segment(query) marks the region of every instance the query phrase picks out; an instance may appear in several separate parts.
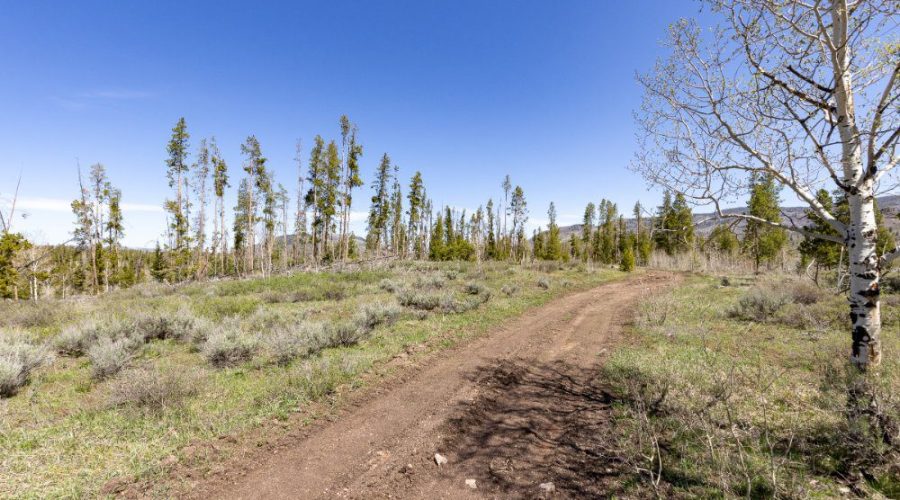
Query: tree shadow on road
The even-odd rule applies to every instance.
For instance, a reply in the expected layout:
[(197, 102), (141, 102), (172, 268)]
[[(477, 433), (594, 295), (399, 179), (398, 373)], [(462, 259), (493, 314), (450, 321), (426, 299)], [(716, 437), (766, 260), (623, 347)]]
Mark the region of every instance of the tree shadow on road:
[(635, 480), (632, 470), (617, 457), (612, 421), (611, 396), (602, 386), (599, 368), (588, 370), (559, 361), (547, 364), (518, 360), (482, 369), (473, 376), (479, 390), (475, 398), (460, 405), (449, 422), (444, 447), (467, 475), (478, 479), (479, 490), (510, 496), (535, 497), (548, 493), (539, 485), (551, 482), (557, 494), (576, 497), (606, 497), (625, 492), (627, 483)]

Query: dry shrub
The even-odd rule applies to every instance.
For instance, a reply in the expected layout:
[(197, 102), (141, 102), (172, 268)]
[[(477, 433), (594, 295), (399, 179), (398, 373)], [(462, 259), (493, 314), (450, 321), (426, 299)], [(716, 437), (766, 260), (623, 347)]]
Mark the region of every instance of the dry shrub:
[(182, 371), (162, 370), (158, 368), (143, 367), (125, 370), (110, 384), (108, 399), (110, 405), (116, 407), (130, 406), (156, 412), (175, 407), (180, 406), (185, 399), (196, 394), (199, 377), (193, 372), (186, 373)]
[(739, 299), (737, 304), (728, 313), (732, 317), (749, 321), (763, 322), (773, 317), (779, 310), (790, 302), (790, 296), (782, 289), (766, 289), (759, 287), (754, 287)]
[(66, 326), (57, 337), (53, 338), (53, 344), (56, 350), (60, 355), (74, 357), (84, 356), (91, 344), (95, 342), (98, 336), (100, 329), (98, 325), (92, 321), (88, 321)]
[(501, 288), (501, 292), (507, 296), (507, 297), (511, 297), (516, 294), (519, 289), (518, 285), (514, 284), (504, 284)]
[(826, 293), (814, 284), (806, 281), (793, 281), (788, 286), (788, 291), (790, 299), (793, 303), (804, 305), (812, 305), (822, 300), (827, 297)]
[(392, 324), (399, 316), (402, 312), (400, 308), (392, 304), (376, 302), (376, 303), (364, 305), (357, 314), (355, 318), (356, 323), (366, 328), (372, 329), (382, 324)]
[(414, 283), (414, 288), (419, 289), (442, 289), (445, 284), (445, 279), (439, 275), (431, 274), (418, 277)]
[(541, 288), (546, 290), (550, 288), (551, 284), (550, 279), (547, 277), (540, 277), (537, 283), (537, 286)]
[(445, 313), (452, 314), (460, 314), (477, 308), (482, 304), (486, 302), (490, 299), (490, 294), (486, 294), (475, 296), (460, 300), (449, 294), (441, 298), (440, 305), (440, 310)]
[(402, 291), (397, 294), (397, 298), (399, 303), (404, 306), (422, 310), (433, 310), (437, 308), (441, 305), (441, 296), (437, 294), (417, 291), (407, 289)]
[(673, 314), (677, 304), (676, 297), (671, 293), (665, 293), (646, 298), (639, 303), (637, 313), (635, 319), (635, 324), (640, 328), (660, 327), (665, 325)]
[(92, 364), (92, 375), (95, 380), (105, 379), (119, 372), (136, 356), (139, 344), (134, 338), (130, 337), (115, 338), (107, 336), (98, 337), (88, 349), (87, 354)]
[(393, 293), (397, 293), (403, 289), (403, 283), (395, 280), (386, 279), (382, 279), (379, 284), (379, 289)]
[(48, 328), (73, 319), (77, 312), (78, 303), (56, 300), (47, 300), (37, 302), (25, 301), (0, 303), (0, 327), (37, 328)]
[(224, 367), (233, 366), (252, 359), (259, 346), (258, 341), (244, 332), (236, 321), (226, 321), (220, 329), (210, 334), (201, 348), (202, 353), (209, 363), (216, 367)]
[(262, 342), (265, 350), (268, 354), (269, 359), (274, 363), (280, 365), (286, 365), (295, 359), (310, 353), (312, 335), (305, 328), (297, 328), (281, 327), (276, 329), (267, 336), (263, 338)]
[(491, 292), (486, 286), (480, 283), (475, 282), (471, 282), (466, 285), (464, 289), (465, 293), (472, 295), (485, 295), (489, 296)]
[(137, 334), (145, 341), (171, 339), (185, 341), (192, 340), (198, 332), (209, 327), (208, 321), (198, 317), (188, 309), (183, 307), (174, 312), (160, 311), (139, 313), (134, 320), (134, 326)]
[(322, 347), (327, 348), (352, 346), (366, 339), (372, 330), (352, 320), (326, 324), (324, 332), (325, 341)]
[(13, 331), (4, 333), (0, 338), (0, 397), (10, 397), (16, 394), (20, 388), (29, 382), (32, 372), (39, 367), (49, 363), (53, 357), (45, 346), (32, 344), (26, 341), (24, 332)]
[(557, 261), (541, 261), (537, 263), (536, 267), (540, 272), (550, 273), (564, 269), (564, 263)]
[(896, 390), (898, 379), (895, 366), (886, 366), (883, 371), (864, 373), (842, 361), (833, 361), (822, 367), (820, 393), (817, 404), (820, 409), (835, 416), (836, 427), (821, 430), (822, 453), (832, 461), (829, 465), (842, 473), (864, 473), (867, 480), (880, 486), (881, 492), (894, 499), (900, 492), (900, 397)]

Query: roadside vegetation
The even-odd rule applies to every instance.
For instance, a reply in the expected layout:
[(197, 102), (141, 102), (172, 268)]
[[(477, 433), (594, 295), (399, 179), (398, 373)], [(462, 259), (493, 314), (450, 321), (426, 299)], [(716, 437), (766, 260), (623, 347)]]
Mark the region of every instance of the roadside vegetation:
[(346, 390), (366, 384), (366, 373), (391, 369), (387, 361), (452, 345), (554, 297), (625, 275), (615, 270), (588, 270), (582, 264), (520, 266), (503, 263), (397, 262), (348, 270), (176, 286), (149, 284), (109, 293), (101, 297), (0, 304), (0, 457), (0, 496), (94, 496), (112, 480), (149, 479), (182, 460), (189, 445), (238, 435), (270, 422), (306, 412), (312, 402), (335, 403)]
[[(895, 356), (887, 356), (881, 366), (863, 373), (846, 361), (847, 297), (792, 277), (703, 277), (693, 277), (671, 292), (645, 300), (638, 309), (634, 329), (625, 347), (614, 352), (604, 369), (616, 402), (618, 447), (636, 475), (635, 492), (673, 497), (751, 497), (830, 498), (845, 495), (899, 497), (900, 489), (900, 363)], [(882, 316), (886, 333), (900, 330), (900, 292), (886, 279)], [(885, 351), (895, 353), (899, 347), (897, 335), (885, 335)]]

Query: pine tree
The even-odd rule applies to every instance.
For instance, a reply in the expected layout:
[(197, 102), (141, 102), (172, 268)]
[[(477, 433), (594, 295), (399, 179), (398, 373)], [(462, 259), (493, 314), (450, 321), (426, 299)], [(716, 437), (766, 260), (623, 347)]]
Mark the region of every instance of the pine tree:
[(323, 204), (321, 200), (327, 183), (326, 172), (325, 147), (323, 138), (317, 134), (314, 140), (314, 144), (310, 156), (307, 179), (311, 185), (305, 196), (306, 204), (312, 207), (312, 242), (313, 260), (317, 265), (321, 257), (319, 245), (322, 238), (324, 222), (322, 211)]
[(511, 233), (514, 233), (515, 237), (514, 256), (518, 259), (524, 258), (525, 254), (525, 225), (528, 219), (528, 213), (527, 204), (523, 190), (520, 186), (516, 186), (513, 191), (510, 209), (512, 216), (512, 224)]
[(391, 164), (389, 156), (386, 152), (382, 158), (378, 171), (372, 186), (375, 193), (371, 200), (371, 205), (368, 220), (368, 233), (367, 244), (370, 250), (376, 251), (380, 249), (387, 234), (387, 223), (390, 211), (390, 204), (388, 192), (391, 172)]
[(620, 270), (624, 272), (630, 272), (634, 270), (635, 266), (635, 258), (632, 245), (625, 245), (620, 263)]
[(444, 229), (444, 222), (442, 217), (438, 214), (436, 221), (432, 230), (429, 248), (429, 259), (436, 261), (440, 261), (445, 260), (446, 250), (445, 252)]
[[(213, 172), (213, 189), (215, 197), (215, 212), (216, 212), (213, 243), (213, 248), (214, 266), (215, 268), (215, 257), (217, 250), (221, 257), (221, 264), (218, 272), (225, 272), (225, 261), (227, 254), (227, 240), (225, 222), (225, 210), (224, 197), (226, 189), (230, 186), (227, 165), (220, 153), (214, 138), (210, 140), (210, 155)], [(218, 271), (214, 268), (214, 274)]]
[(171, 243), (174, 252), (183, 252), (187, 246), (188, 230), (188, 209), (185, 194), (185, 184), (189, 168), (188, 162), (189, 136), (187, 131), (185, 119), (181, 117), (172, 130), (172, 135), (167, 147), (169, 157), (166, 162), (169, 187), (175, 189), (175, 199), (166, 201), (165, 208), (171, 215), (171, 231), (174, 239)]
[(108, 198), (108, 214), (106, 224), (106, 243), (108, 251), (109, 261), (108, 268), (111, 272), (115, 271), (114, 281), (117, 285), (121, 282), (120, 269), (120, 243), (124, 235), (124, 219), (121, 207), (121, 203), (122, 193), (120, 189), (114, 188), (108, 184), (107, 186)]
[(418, 230), (420, 225), (423, 206), (425, 199), (424, 186), (421, 173), (417, 171), (412, 178), (410, 182), (409, 191), (407, 195), (409, 206), (407, 213), (408, 215), (408, 239), (412, 245), (414, 258), (422, 258), (423, 246)]
[(0, 237), (0, 298), (18, 298), (18, 288), (19, 272), (16, 259), (20, 253), (30, 248), (31, 245), (25, 237), (18, 233), (9, 232), (4, 228), (3, 234)]
[(711, 231), (705, 246), (724, 255), (731, 256), (740, 248), (740, 242), (737, 236), (728, 224), (719, 224)]
[[(780, 254), (781, 250), (787, 241), (787, 235), (785, 230), (757, 220), (748, 220), (745, 227), (743, 243), (744, 251), (753, 258), (757, 272), (762, 262), (770, 261)], [(777, 223), (781, 221), (781, 211), (779, 206), (778, 191), (774, 178), (770, 175), (760, 176), (754, 175), (751, 181), (751, 194), (747, 212), (751, 216)]]
[(487, 225), (485, 238), (486, 242), (485, 247), (485, 254), (488, 259), (495, 259), (499, 258), (499, 254), (497, 251), (497, 239), (494, 224), (495, 226), (494, 215), (494, 200), (489, 199), (485, 208), (485, 213), (487, 216)]
[(290, 201), (287, 190), (283, 185), (279, 183), (275, 195), (276, 208), (281, 212), (281, 221), (280, 223), (282, 236), (279, 251), (282, 272), (287, 270), (289, 265), (288, 258), (289, 254), (288, 241), (288, 206)]
[(560, 230), (556, 222), (557, 212), (556, 214), (555, 204), (551, 202), (548, 209), (548, 216), (549, 222), (548, 226), (547, 239), (544, 250), (543, 258), (547, 260), (560, 260), (563, 258), (562, 245), (560, 238)]
[(674, 237), (671, 243), (676, 252), (684, 252), (691, 249), (694, 241), (694, 231), (692, 211), (683, 194), (677, 193), (674, 201), (672, 205), (672, 216), (669, 223), (670, 234)]
[(405, 257), (405, 242), (404, 240), (405, 232), (403, 220), (402, 194), (401, 185), (399, 179), (399, 169), (395, 164), (394, 168), (392, 193), (390, 199), (390, 227), (391, 243), (394, 254), (400, 257)]
[(271, 274), (273, 267), (273, 255), (274, 251), (277, 214), (277, 194), (274, 188), (274, 181), (273, 174), (266, 169), (261, 165), (258, 170), (256, 178), (257, 182), (256, 191), (262, 198), (262, 219), (264, 231), (264, 260), (262, 264), (263, 270), (266, 275)]
[(301, 262), (305, 262), (306, 253), (307, 231), (307, 204), (305, 198), (302, 150), (302, 142), (298, 139), (296, 146), (296, 151), (295, 160), (297, 163), (297, 193), (296, 208), (294, 226), (294, 236), (292, 254), (294, 263)]
[(195, 258), (196, 278), (200, 279), (207, 273), (206, 252), (206, 218), (207, 192), (207, 181), (210, 174), (211, 163), (209, 150), (206, 139), (201, 139), (200, 145), (198, 153), (197, 162), (194, 166), (194, 187), (199, 205), (199, 211), (196, 218), (194, 231), (195, 251), (196, 255)]
[(246, 256), (248, 252), (247, 246), (249, 242), (247, 235), (247, 231), (250, 226), (250, 215), (253, 205), (249, 179), (243, 178), (239, 184), (237, 194), (237, 202), (234, 208), (233, 232), (233, 246), (235, 259), (234, 264), (235, 270), (239, 273), (246, 271), (247, 261)]
[(256, 244), (256, 228), (258, 188), (261, 182), (264, 186), (268, 179), (263, 178), (265, 174), (265, 159), (262, 154), (259, 142), (254, 135), (250, 135), (241, 146), (241, 151), (245, 158), (243, 168), (247, 175), (246, 191), (245, 208), (246, 226), (244, 230), (244, 236), (246, 240), (246, 246), (247, 270), (252, 273), (256, 268), (255, 250)]
[(591, 237), (596, 218), (596, 209), (593, 202), (589, 202), (585, 209), (582, 225), (582, 235), (581, 237), (583, 252), (582, 252), (584, 260), (589, 260), (591, 252), (589, 250), (591, 241)]
[(502, 231), (506, 242), (504, 245), (507, 249), (511, 246), (512, 236), (514, 228), (507, 233), (507, 214), (511, 212), (509, 200), (510, 191), (512, 187), (510, 176), (507, 173), (501, 185), (504, 192), (503, 223)]
[(672, 242), (673, 236), (669, 231), (669, 226), (673, 215), (671, 192), (666, 190), (663, 195), (662, 205), (658, 206), (653, 235), (654, 241), (657, 247), (664, 251), (669, 255), (673, 255), (675, 252)]
[(341, 119), (342, 141), (346, 152), (345, 169), (342, 183), (344, 190), (342, 200), (342, 231), (341, 238), (342, 260), (347, 260), (349, 252), (349, 242), (348, 238), (349, 228), (349, 219), (352, 202), (352, 190), (363, 185), (359, 172), (359, 159), (363, 152), (362, 146), (357, 141), (357, 127), (344, 115)]

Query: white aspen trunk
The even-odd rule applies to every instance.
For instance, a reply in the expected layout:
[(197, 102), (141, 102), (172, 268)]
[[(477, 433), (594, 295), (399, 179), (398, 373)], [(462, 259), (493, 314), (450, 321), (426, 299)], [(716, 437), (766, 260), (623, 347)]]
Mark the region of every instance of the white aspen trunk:
[(871, 182), (867, 182), (859, 194), (850, 195), (849, 199), (851, 222), (848, 228), (848, 242), (850, 293), (849, 298), (852, 329), (852, 342), (851, 361), (861, 368), (879, 364), (882, 358), (881, 343), (880, 293), (879, 284), (881, 273), (876, 247), (877, 230)]
[(848, 7), (843, 0), (832, 0), (832, 61), (835, 78), (835, 88), (836, 122), (842, 145), (842, 155), (841, 162), (848, 193), (850, 223), (847, 228), (846, 241), (850, 287), (849, 297), (852, 341), (851, 348), (851, 362), (863, 369), (871, 365), (878, 365), (882, 359), (881, 344), (880, 292), (879, 285), (881, 270), (876, 247), (877, 233), (874, 205), (874, 178), (865, 172), (862, 163), (862, 145), (855, 115), (852, 76), (850, 65), (851, 56), (847, 38), (849, 17)]

